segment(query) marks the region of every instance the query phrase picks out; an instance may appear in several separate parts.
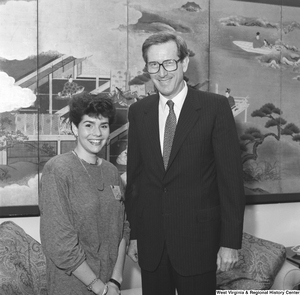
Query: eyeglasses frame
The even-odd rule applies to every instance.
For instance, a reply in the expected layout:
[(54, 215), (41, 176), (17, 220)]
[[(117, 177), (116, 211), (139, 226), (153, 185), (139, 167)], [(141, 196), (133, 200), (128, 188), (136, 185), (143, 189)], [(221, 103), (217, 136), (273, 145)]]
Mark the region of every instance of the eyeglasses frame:
[[(148, 63), (146, 63), (145, 67), (148, 73), (150, 74), (155, 74), (159, 72), (160, 70), (161, 65), (163, 67), (165, 71), (170, 72), (176, 71), (178, 68), (178, 64), (181, 60), (182, 62), (182, 58), (177, 59), (179, 60), (171, 59), (164, 60), (162, 63), (160, 63), (156, 61), (154, 62), (157, 62), (159, 65), (157, 72), (152, 73), (152, 72), (150, 73), (148, 70)], [(171, 61), (169, 60), (174, 60), (176, 63), (176, 69), (170, 71), (165, 68), (163, 64), (166, 61)]]

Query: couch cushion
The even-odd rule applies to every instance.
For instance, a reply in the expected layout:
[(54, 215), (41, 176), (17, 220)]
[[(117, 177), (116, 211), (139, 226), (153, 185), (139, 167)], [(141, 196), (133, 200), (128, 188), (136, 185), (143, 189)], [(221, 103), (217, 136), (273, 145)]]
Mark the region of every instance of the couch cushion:
[(0, 295), (7, 295), (18, 294), (27, 295), (43, 295), (47, 294), (46, 283), (46, 267), (45, 258), (42, 251), (40, 243), (35, 240), (24, 232), (24, 230), (13, 222), (7, 221), (0, 224)]
[(270, 289), (276, 276), (285, 260), (286, 254), (285, 246), (269, 241), (258, 238), (246, 233), (243, 233), (242, 247), (239, 251), (239, 260), (233, 269), (227, 272), (221, 272), (217, 274), (217, 289), (248, 290), (261, 290)]

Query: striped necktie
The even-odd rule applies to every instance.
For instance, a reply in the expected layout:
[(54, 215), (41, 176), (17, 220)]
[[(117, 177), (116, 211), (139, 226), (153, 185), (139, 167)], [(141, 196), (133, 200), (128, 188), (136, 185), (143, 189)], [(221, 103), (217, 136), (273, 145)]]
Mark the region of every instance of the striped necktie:
[(174, 112), (174, 103), (170, 98), (167, 102), (167, 103), (169, 107), (169, 113), (166, 121), (165, 128), (164, 138), (163, 153), (163, 157), (164, 165), (165, 169), (167, 169), (169, 158), (171, 151), (174, 136), (176, 128), (176, 116)]

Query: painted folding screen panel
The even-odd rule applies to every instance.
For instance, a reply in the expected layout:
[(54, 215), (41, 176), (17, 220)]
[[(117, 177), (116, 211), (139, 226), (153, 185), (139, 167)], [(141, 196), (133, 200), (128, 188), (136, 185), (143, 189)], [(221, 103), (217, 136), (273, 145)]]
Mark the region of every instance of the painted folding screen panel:
[(37, 204), (38, 190), (39, 161), (38, 132), (38, 114), (36, 106), (37, 98), (35, 94), (36, 84), (35, 72), (39, 63), (37, 56), (38, 52), (37, 17), (37, 1), (0, 1), (0, 8), (0, 102), (0, 207), (0, 217), (4, 211), (4, 207), (9, 206), (13, 206)]
[(245, 191), (247, 195), (254, 195), (256, 201), (260, 202), (265, 199), (276, 202), (299, 199), (300, 184), (299, 180), (300, 174), (299, 148), (300, 140), (299, 131), (300, 123), (298, 111), (300, 104), (299, 100), (300, 44), (300, 10), (295, 1), (225, 1), (211, 0), (211, 5), (210, 72), (211, 90), (234, 97), (236, 103), (233, 109), (240, 138), (241, 149), (244, 171), (244, 177)]

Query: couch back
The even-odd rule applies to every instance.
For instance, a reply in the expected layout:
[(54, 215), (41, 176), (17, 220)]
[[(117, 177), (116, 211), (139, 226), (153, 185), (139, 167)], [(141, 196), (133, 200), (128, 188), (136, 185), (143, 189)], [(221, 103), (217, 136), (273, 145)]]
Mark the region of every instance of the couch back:
[[(7, 221), (0, 224), (0, 295), (7, 295), (19, 294), (26, 295), (47, 295), (46, 280), (46, 261), (40, 243), (27, 234), (20, 226), (11, 221)], [(217, 274), (218, 285), (218, 289), (268, 289), (272, 286), (273, 282), (285, 259), (285, 246), (258, 238), (243, 232), (243, 243), (242, 248), (239, 252), (239, 262), (232, 271)], [(140, 269), (137, 263), (134, 263), (127, 255), (124, 270), (124, 279), (122, 285), (122, 290), (141, 287), (141, 278)]]
[(30, 236), (18, 225), (11, 221), (7, 221), (0, 224), (0, 295), (7, 295), (19, 294), (26, 295), (47, 295), (46, 278), (46, 261), (40, 243), (35, 240)]

